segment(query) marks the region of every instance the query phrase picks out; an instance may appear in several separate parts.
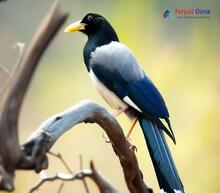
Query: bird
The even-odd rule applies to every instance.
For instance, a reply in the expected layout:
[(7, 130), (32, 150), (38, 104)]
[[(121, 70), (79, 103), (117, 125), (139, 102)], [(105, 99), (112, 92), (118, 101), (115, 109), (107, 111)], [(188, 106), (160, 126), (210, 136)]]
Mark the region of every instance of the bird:
[(124, 112), (128, 116), (131, 122), (127, 137), (128, 139), (137, 121), (139, 121), (154, 168), (161, 192), (172, 193), (184, 193), (184, 188), (175, 165), (164, 135), (164, 131), (176, 144), (176, 140), (172, 130), (169, 118), (169, 113), (164, 100), (159, 91), (150, 78), (146, 74), (133, 53), (126, 45), (120, 42), (115, 30), (105, 17), (96, 13), (88, 13), (80, 20), (72, 23), (65, 28), (64, 32), (74, 32), (79, 31), (86, 35), (88, 38), (83, 50), (84, 63), (93, 84), (99, 93), (112, 108), (116, 110), (114, 114), (115, 117)]

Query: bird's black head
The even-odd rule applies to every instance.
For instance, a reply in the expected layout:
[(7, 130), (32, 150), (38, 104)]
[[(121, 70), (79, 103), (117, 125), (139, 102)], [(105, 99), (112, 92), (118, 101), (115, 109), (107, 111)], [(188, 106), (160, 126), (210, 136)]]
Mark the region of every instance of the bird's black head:
[(102, 37), (108, 38), (112, 37), (112, 41), (118, 41), (117, 35), (116, 34), (113, 28), (109, 22), (102, 16), (98, 14), (94, 13), (89, 13), (85, 15), (82, 20), (75, 22), (69, 25), (65, 30), (65, 32), (71, 32), (80, 31), (87, 35), (88, 37), (93, 36), (97, 36), (101, 34), (102, 34)]
[(91, 52), (95, 50), (97, 47), (102, 46), (108, 44), (113, 41), (119, 41), (116, 33), (110, 23), (102, 16), (98, 14), (93, 13), (89, 13), (84, 16), (82, 20), (73, 23), (68, 26), (65, 30), (65, 32), (74, 32), (79, 31), (87, 35), (88, 36), (88, 40), (83, 50), (84, 60), (88, 70), (89, 68), (89, 62), (91, 54)]
[(106, 19), (100, 15), (98, 14), (92, 13), (88, 13), (81, 21), (80, 23), (85, 24), (84, 27), (84, 29), (80, 30), (82, 32), (88, 35), (89, 37), (89, 35), (97, 33), (97, 31), (99, 31), (103, 23), (107, 22), (108, 23)]

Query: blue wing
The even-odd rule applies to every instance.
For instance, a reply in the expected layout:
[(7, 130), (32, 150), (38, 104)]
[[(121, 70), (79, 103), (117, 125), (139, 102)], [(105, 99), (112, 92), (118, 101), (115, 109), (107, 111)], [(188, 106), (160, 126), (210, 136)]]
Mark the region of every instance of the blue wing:
[[(169, 114), (167, 108), (163, 99), (158, 90), (150, 80), (144, 75), (143, 79), (134, 81), (128, 81), (123, 78), (118, 71), (111, 71), (99, 65), (93, 65), (92, 70), (98, 79), (109, 89), (113, 92), (121, 99), (125, 101), (129, 105), (137, 110), (141, 110), (141, 112), (151, 120), (158, 124), (158, 126), (166, 132), (170, 136), (174, 143), (176, 143), (174, 133), (173, 133), (169, 119)], [(170, 130), (170, 132), (163, 124), (159, 118), (164, 118), (166, 121)], [(133, 106), (133, 105), (126, 101), (126, 97), (128, 97), (132, 103), (136, 105), (138, 109)]]
[(123, 78), (120, 74), (120, 73), (115, 70), (116, 71), (111, 71), (99, 65), (93, 65), (92, 69), (95, 74), (100, 81), (109, 89), (114, 92), (117, 96), (123, 100), (126, 96), (128, 96), (134, 104), (138, 106), (141, 111), (145, 114), (151, 115), (152, 116), (156, 118), (156, 117), (165, 118), (169, 117), (169, 114), (167, 108), (163, 99), (157, 88), (154, 85), (150, 79), (145, 75), (142, 79), (133, 81), (128, 81)]
[(165, 118), (169, 117), (169, 114), (166, 106), (164, 100), (158, 90), (154, 85), (150, 79), (145, 75), (144, 75), (143, 79), (137, 81), (131, 82), (128, 83), (126, 89), (127, 89), (128, 97), (145, 113), (147, 113), (155, 117)]
[(130, 49), (124, 45), (118, 42), (113, 42), (109, 44), (98, 48), (91, 54), (90, 64), (90, 68), (92, 69), (96, 76), (107, 88), (111, 90), (123, 100), (126, 95), (144, 114), (148, 114), (154, 117), (166, 118), (170, 117), (164, 101), (161, 95), (150, 79), (149, 79), (141, 68)]

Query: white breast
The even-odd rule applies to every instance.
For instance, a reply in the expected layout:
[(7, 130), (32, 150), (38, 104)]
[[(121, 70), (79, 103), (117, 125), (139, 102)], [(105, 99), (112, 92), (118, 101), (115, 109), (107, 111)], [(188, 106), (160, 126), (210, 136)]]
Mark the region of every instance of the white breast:
[(126, 110), (128, 107), (128, 105), (117, 96), (111, 91), (100, 81), (98, 79), (92, 70), (91, 68), (90, 71), (89, 75), (93, 84), (96, 88), (97, 90), (108, 104), (113, 108), (117, 110), (121, 109), (122, 110)]

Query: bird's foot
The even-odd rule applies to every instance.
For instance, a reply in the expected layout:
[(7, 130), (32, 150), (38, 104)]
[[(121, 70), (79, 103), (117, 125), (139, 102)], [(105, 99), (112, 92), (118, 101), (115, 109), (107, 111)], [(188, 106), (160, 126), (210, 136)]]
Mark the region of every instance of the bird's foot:
[(136, 152), (137, 152), (137, 147), (131, 143), (131, 139), (130, 138), (126, 138), (127, 144), (129, 148), (130, 149)]

